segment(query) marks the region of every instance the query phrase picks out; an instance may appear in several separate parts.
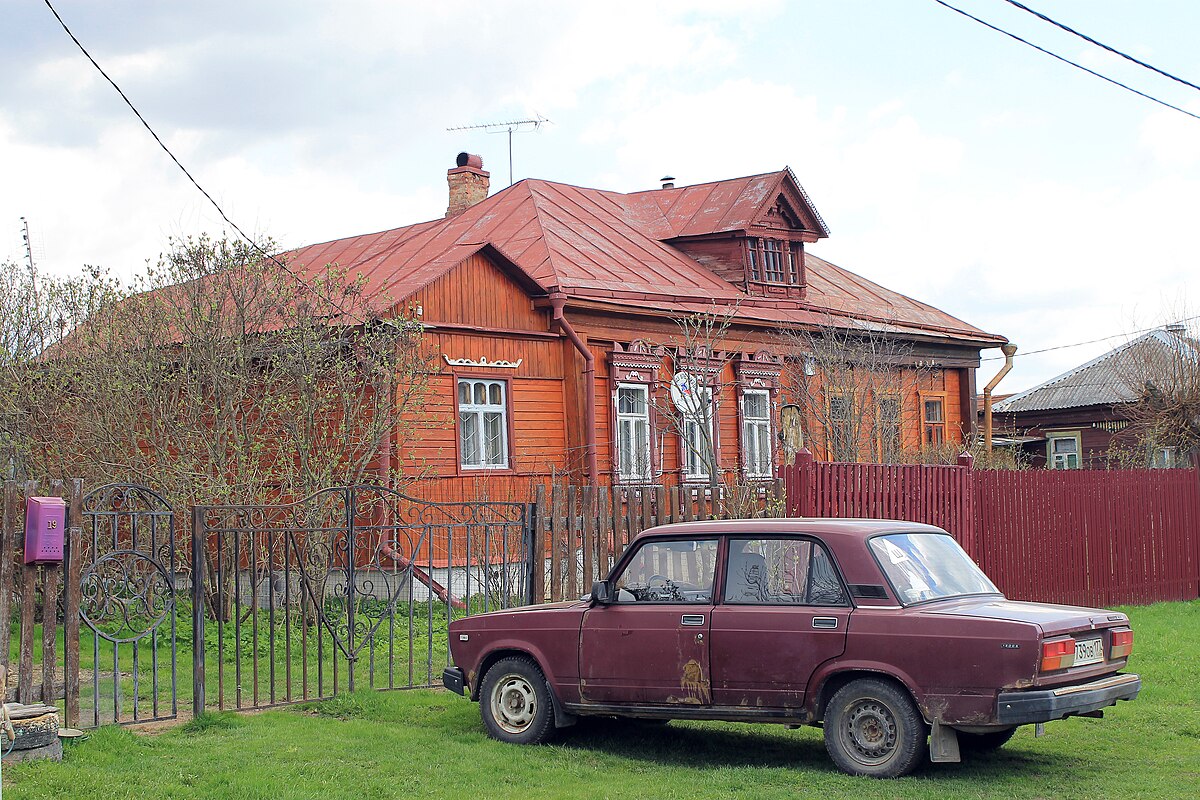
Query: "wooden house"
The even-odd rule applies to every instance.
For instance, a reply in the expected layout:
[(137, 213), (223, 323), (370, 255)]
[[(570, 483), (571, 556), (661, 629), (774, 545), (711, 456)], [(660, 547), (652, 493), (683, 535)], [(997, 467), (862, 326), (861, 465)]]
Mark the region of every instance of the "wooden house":
[[(430, 424), (412, 441), (398, 442), (380, 458), (381, 469), (434, 476), (449, 494), (526, 497), (528, 483), (566, 475), (578, 483), (707, 483), (715, 460), (723, 478), (770, 478), (783, 457), (780, 441), (781, 409), (790, 402), (780, 377), (788, 363), (805, 355), (781, 339), (780, 332), (832, 326), (906, 342), (905, 365), (917, 376), (904, 396), (888, 398), (882, 412), (895, 415), (897, 439), (907, 445), (960, 442), (974, 427), (975, 374), (981, 348), (997, 347), (1004, 341), (931, 306), (894, 292), (817, 257), (807, 248), (829, 234), (826, 225), (790, 169), (690, 186), (621, 193), (528, 178), (488, 197), (489, 177), (479, 157), (463, 153), (448, 174), (450, 205), (444, 218), (305, 247), (287, 255), (294, 268), (335, 263), (387, 293), (395, 311), (419, 319), (439, 364), (424, 408)], [(678, 320), (697, 314), (723, 317), (720, 342), (709, 342), (689, 369), (708, 405), (711, 436), (699, 436), (695, 425), (667, 425), (681, 335)], [(707, 445), (715, 458), (695, 457)]]
[(992, 404), (997, 444), (1021, 449), (1031, 466), (1055, 469), (1102, 469), (1116, 464), (1129, 463), (1160, 467), (1184, 466), (1189, 454), (1172, 442), (1147, 440), (1130, 409), (1148, 391), (1173, 392), (1180, 382), (1194, 382), (1200, 357), (1200, 347), (1183, 325), (1174, 325), (1144, 333), (1115, 348), (1056, 377)]

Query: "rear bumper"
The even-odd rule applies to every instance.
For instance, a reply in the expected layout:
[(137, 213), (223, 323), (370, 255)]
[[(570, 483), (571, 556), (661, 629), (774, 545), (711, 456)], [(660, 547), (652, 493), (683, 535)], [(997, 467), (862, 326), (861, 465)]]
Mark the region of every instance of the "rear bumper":
[(461, 669), (454, 667), (444, 669), (442, 678), (444, 687), (461, 695), (465, 695), (465, 676)]
[(1118, 700), (1133, 700), (1141, 689), (1140, 677), (1132, 674), (1123, 674), (1109, 677), (1089, 683), (1046, 690), (1003, 692), (999, 694), (997, 704), (997, 721), (1006, 725), (1017, 725), (1050, 721), (1070, 716), (1096, 711), (1115, 704)]

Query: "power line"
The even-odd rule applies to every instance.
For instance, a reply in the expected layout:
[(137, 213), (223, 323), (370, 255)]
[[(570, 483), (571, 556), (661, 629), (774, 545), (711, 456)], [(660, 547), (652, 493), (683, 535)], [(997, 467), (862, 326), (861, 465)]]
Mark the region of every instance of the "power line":
[(1190, 117), (1200, 120), (1200, 115), (1193, 113), (1143, 92), (1068, 59), (979, 18), (942, 0), (933, 0), (938, 4), (995, 31), (1033, 48), (1058, 60), (1151, 101), (1184, 114)]
[(338, 303), (318, 291), (308, 282), (295, 273), (279, 258), (265, 250), (226, 214), (219, 204), (199, 183), (162, 140), (120, 87), (102, 68), (70, 29), (49, 0), (43, 1), (71, 40), (101, 75), (115, 90), (159, 146), (182, 172), (190, 182), (208, 201), (216, 210), (222, 219), (257, 252), (262, 256), (275, 264), (301, 286), (329, 304), (340, 313), (362, 324), (366, 324), (366, 320), (349, 313)]
[(1015, 0), (1005, 0), (1010, 4), (1027, 12), (1050, 24), (1055, 26), (1084, 40), (1107, 51), (1170, 79), (1194, 89), (1200, 90), (1200, 86), (1165, 71), (1088, 36), (1033, 9)]
[[(1095, 339), (1022, 352), (1018, 351), (1013, 357), (1033, 355), (1108, 341), (1121, 336), (1136, 336), (1156, 330), (1161, 330), (1171, 325), (1180, 324), (1200, 319), (1200, 314), (1195, 316), (1187, 317), (1165, 324), (1121, 334), (1114, 334)], [(983, 361), (1001, 360), (1005, 356), (990, 356), (979, 359)]]

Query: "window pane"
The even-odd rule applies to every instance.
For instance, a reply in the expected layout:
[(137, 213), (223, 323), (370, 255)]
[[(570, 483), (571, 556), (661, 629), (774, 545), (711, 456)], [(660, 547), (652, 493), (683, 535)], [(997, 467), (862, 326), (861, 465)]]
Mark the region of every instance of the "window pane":
[(462, 463), (468, 466), (481, 464), (479, 449), (478, 415), (474, 412), (461, 412), (460, 417), (460, 441), (462, 456)]
[(503, 414), (490, 412), (484, 414), (484, 448), (488, 465), (502, 465), (504, 461), (504, 443)]
[(1053, 447), (1056, 454), (1073, 454), (1078, 452), (1077, 443), (1074, 438), (1057, 438), (1052, 440)]
[(927, 400), (924, 402), (925, 414), (925, 421), (931, 423), (939, 423), (943, 422), (942, 407), (942, 400)]
[(618, 390), (618, 412), (622, 414), (634, 414), (641, 415), (646, 413), (646, 390), (635, 387), (620, 387)]
[(768, 397), (766, 393), (756, 392), (748, 392), (743, 395), (744, 405), (743, 404), (745, 418), (766, 418), (768, 415)]
[(614, 583), (618, 602), (696, 603), (708, 604), (712, 602), (712, 590), (717, 544), (715, 540), (664, 542), (648, 543), (640, 548)]
[(458, 383), (458, 400), (460, 404), (468, 404), (470, 401), (470, 387), (469, 382), (460, 380)]
[(498, 382), (489, 384), (489, 402), (494, 405), (503, 405), (502, 389), (502, 385)]
[(847, 599), (845, 591), (829, 557), (822, 546), (811, 541), (799, 539), (769, 539), (765, 540), (731, 541), (725, 588), (725, 601), (729, 603), (750, 604), (816, 605), (847, 605)]
[(486, 386), (481, 382), (475, 382), (473, 385), (473, 402), (476, 404), (484, 404), (486, 401)]

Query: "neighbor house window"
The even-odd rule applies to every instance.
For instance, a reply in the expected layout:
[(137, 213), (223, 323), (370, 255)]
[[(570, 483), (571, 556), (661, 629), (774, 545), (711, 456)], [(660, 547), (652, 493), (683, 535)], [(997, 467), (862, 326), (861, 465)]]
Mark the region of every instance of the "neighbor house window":
[(770, 395), (767, 390), (745, 390), (742, 395), (742, 442), (746, 475), (751, 478), (768, 478), (773, 476), (771, 430)]
[(709, 387), (699, 387), (693, 390), (697, 407), (696, 413), (684, 414), (681, 421), (682, 433), (684, 475), (687, 480), (708, 480), (711, 475), (710, 470), (714, 460), (714, 435), (712, 393)]
[(940, 398), (925, 398), (922, 400), (923, 414), (924, 442), (928, 445), (941, 445), (945, 440), (945, 426), (944, 401)]
[(883, 397), (878, 399), (877, 416), (877, 437), (880, 463), (892, 463), (898, 460), (902, 448), (901, 431), (901, 400), (897, 397)]
[(482, 469), (502, 469), (508, 467), (508, 446), (506, 382), (498, 380), (487, 380), (460, 378), (458, 384), (459, 433), (461, 466), (465, 468)]
[(620, 384), (617, 389), (616, 408), (618, 475), (622, 481), (648, 481), (651, 475), (651, 446), (648, 386), (641, 384)]
[(1051, 434), (1047, 436), (1047, 466), (1052, 469), (1066, 470), (1067, 469), (1080, 469), (1080, 438), (1078, 433), (1068, 433), (1064, 434)]

